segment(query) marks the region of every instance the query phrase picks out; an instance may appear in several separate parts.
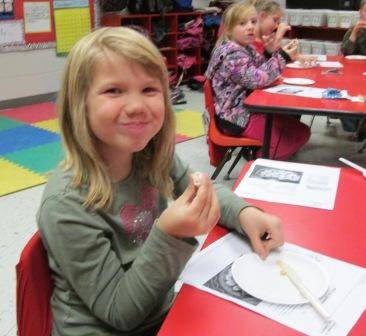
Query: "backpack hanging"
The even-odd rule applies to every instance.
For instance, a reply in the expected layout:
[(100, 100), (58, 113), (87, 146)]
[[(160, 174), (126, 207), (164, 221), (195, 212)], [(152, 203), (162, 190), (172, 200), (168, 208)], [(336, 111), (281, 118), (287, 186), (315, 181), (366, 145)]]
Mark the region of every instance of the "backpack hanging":
[(184, 12), (188, 12), (193, 11), (192, 2), (192, 0), (174, 0), (174, 7), (176, 11)]
[(156, 0), (156, 5), (155, 3), (156, 9), (156, 11), (163, 14), (168, 12), (172, 12), (174, 10), (173, 1), (174, 0)]

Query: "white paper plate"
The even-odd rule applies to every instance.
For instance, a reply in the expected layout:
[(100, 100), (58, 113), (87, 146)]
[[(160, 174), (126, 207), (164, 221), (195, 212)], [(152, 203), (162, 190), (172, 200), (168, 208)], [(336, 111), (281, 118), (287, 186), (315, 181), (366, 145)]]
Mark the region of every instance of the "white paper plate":
[(366, 60), (366, 56), (364, 55), (349, 55), (344, 57), (347, 59), (350, 60)]
[(234, 262), (231, 269), (234, 280), (245, 292), (257, 298), (271, 303), (282, 304), (300, 304), (308, 302), (299, 292), (286, 276), (281, 274), (280, 268), (277, 264), (277, 260), (282, 260), (293, 268), (302, 280), (305, 286), (318, 298), (324, 295), (328, 289), (329, 285), (329, 280), (328, 276), (318, 263), (312, 259), (296, 253), (290, 252), (272, 252), (265, 261), (261, 260), (257, 254), (253, 253), (245, 254)]
[(283, 83), (297, 85), (310, 85), (315, 83), (315, 81), (311, 79), (305, 78), (284, 78), (283, 81)]
[(313, 65), (309, 66), (309, 65), (306, 66), (297, 61), (293, 63), (290, 63), (286, 64), (286, 67), (290, 68), (299, 69), (308, 69), (313, 68), (318, 66), (318, 64)]

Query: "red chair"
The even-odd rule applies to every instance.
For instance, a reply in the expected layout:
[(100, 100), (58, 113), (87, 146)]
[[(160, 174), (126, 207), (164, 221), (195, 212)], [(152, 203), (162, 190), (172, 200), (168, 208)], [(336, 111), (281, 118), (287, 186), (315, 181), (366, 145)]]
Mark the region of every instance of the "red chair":
[(54, 285), (48, 265), (47, 255), (38, 232), (36, 232), (23, 249), (18, 263), (16, 266), (16, 301), (18, 336), (50, 336), (52, 328), (52, 316), (50, 304), (50, 300)]
[(239, 147), (241, 148), (235, 159), (224, 178), (229, 180), (231, 171), (233, 170), (241, 157), (243, 157), (248, 161), (256, 158), (256, 151), (262, 146), (262, 142), (259, 140), (241, 137), (236, 137), (224, 134), (220, 132), (216, 124), (214, 102), (213, 95), (213, 91), (210, 80), (206, 79), (203, 89), (205, 101), (205, 107), (209, 115), (208, 130), (207, 138), (210, 156), (210, 163), (217, 167), (210, 179), (215, 180), (226, 163), (230, 160), (235, 149)]

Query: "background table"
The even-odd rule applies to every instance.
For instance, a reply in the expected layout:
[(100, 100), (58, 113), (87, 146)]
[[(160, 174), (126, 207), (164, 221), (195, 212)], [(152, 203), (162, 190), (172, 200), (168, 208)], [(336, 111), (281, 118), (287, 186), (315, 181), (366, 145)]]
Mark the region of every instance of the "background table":
[[(286, 241), (309, 249), (362, 267), (366, 267), (366, 209), (365, 205), (366, 193), (366, 181), (356, 170), (349, 168), (342, 168), (335, 204), (333, 211), (254, 200), (249, 201), (270, 213), (278, 215), (283, 221)], [(159, 333), (159, 336), (199, 336), (274, 335), (288, 336), (293, 335), (300, 335), (300, 333), (279, 323), (233, 303), (197, 289), (188, 285), (183, 286)], [(366, 327), (366, 314), (365, 312), (351, 331), (350, 335), (365, 335)], [(226, 229), (216, 226), (206, 239), (205, 246), (227, 233)], [(237, 181), (242, 179), (251, 164), (247, 164)]]
[[(268, 158), (273, 117), (274, 114), (288, 114), (297, 115), (301, 114), (318, 115), (333, 117), (353, 117), (362, 118), (366, 117), (366, 103), (352, 102), (345, 99), (322, 99), (302, 97), (291, 95), (270, 93), (262, 90), (255, 90), (244, 100), (244, 104), (251, 112), (262, 113), (266, 113), (266, 122), (263, 140), (263, 147), (262, 152), (264, 158)], [(348, 90), (349, 95), (366, 95), (366, 76), (362, 74), (366, 71), (366, 60), (349, 60), (343, 57), (335, 56), (331, 57), (327, 56), (329, 61), (338, 61), (343, 64), (343, 68), (338, 69), (343, 74), (323, 74), (329, 68), (319, 67), (304, 69), (300, 69), (286, 68), (282, 77), (296, 77), (313, 79), (315, 83), (308, 87), (329, 88), (344, 89)], [(281, 78), (274, 85), (282, 84)]]

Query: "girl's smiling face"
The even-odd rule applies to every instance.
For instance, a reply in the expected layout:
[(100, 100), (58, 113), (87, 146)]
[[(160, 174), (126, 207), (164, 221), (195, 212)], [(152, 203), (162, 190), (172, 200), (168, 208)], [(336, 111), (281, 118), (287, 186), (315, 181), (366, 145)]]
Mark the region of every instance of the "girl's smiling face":
[(164, 121), (165, 107), (163, 88), (161, 81), (151, 75), (140, 65), (110, 51), (107, 51), (94, 67), (92, 82), (87, 95), (87, 107), (89, 123), (91, 130), (95, 136), (100, 154), (106, 159), (113, 156), (118, 157), (126, 156), (132, 158), (132, 154), (142, 150), (148, 143), (160, 130)]
[(233, 27), (231, 32), (229, 32), (229, 37), (234, 41), (239, 44), (243, 46), (246, 46), (254, 42), (254, 34), (257, 24), (257, 13), (254, 9), (253, 11), (250, 11), (246, 17), (239, 20), (239, 22)]

